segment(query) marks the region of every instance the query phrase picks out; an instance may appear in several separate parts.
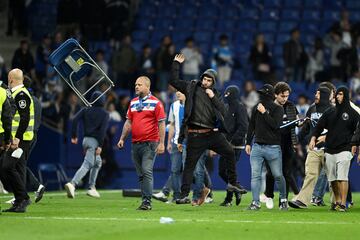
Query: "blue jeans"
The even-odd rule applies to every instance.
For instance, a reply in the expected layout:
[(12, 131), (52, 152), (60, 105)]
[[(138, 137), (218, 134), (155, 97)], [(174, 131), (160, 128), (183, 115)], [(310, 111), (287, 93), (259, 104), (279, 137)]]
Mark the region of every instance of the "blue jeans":
[(90, 171), (89, 178), (89, 187), (91, 188), (95, 187), (97, 176), (102, 164), (102, 161), (100, 155), (96, 155), (95, 152), (97, 147), (99, 147), (99, 143), (98, 142), (95, 138), (91, 137), (84, 137), (82, 145), (83, 145), (83, 148), (86, 152), (82, 166), (80, 167), (71, 181), (75, 186), (79, 184), (79, 183), (82, 179), (87, 173), (89, 171)]
[(206, 175), (208, 175), (205, 164), (206, 164), (206, 162), (208, 150), (206, 150), (200, 157), (196, 165), (194, 172), (194, 185), (193, 200), (196, 200), (200, 198), (202, 189), (204, 188), (204, 180)]
[(181, 182), (183, 166), (185, 161), (186, 155), (186, 148), (184, 144), (183, 149), (182, 153), (178, 151), (177, 146), (176, 144), (172, 143), (172, 151), (170, 156), (171, 162), (171, 180), (173, 191), (173, 199), (179, 199), (181, 194)]
[(280, 192), (280, 199), (286, 199), (286, 185), (284, 177), (282, 171), (282, 156), (281, 149), (280, 145), (262, 145), (255, 143), (252, 148), (250, 156), (251, 172), (251, 186), (253, 201), (260, 205), (260, 200), (259, 198), (261, 186), (261, 177), (264, 166), (265, 160), (269, 166), (274, 177), (276, 183)]
[(326, 192), (326, 191), (328, 184), (327, 178), (324, 167), (323, 167), (320, 172), (316, 185), (314, 189), (313, 194), (314, 197), (323, 198)]
[(156, 152), (155, 151), (158, 145), (158, 142), (143, 142), (139, 143), (132, 143), (132, 159), (134, 163), (139, 180), (139, 183), (142, 194), (143, 201), (151, 201), (151, 198), (153, 190), (153, 168), (156, 156)]

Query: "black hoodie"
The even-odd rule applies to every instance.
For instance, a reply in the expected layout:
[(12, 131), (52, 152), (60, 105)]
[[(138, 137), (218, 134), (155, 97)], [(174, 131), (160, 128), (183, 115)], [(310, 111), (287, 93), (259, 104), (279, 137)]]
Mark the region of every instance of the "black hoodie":
[(205, 71), (201, 76), (200, 80), (186, 81), (179, 79), (180, 69), (180, 63), (174, 60), (172, 67), (172, 75), (169, 82), (171, 85), (186, 96), (185, 112), (184, 114), (183, 125), (188, 127), (189, 125), (193, 128), (214, 128), (218, 120), (221, 126), (223, 126), (226, 130), (226, 126), (224, 125), (225, 107), (220, 94), (216, 89), (212, 89), (215, 95), (211, 100), (204, 91), (206, 90), (201, 87), (201, 78), (205, 75), (211, 77), (216, 83), (216, 72), (210, 69)]
[(280, 126), (281, 126), (284, 113), (283, 107), (275, 103), (274, 102), (274, 97), (273, 88), (266, 83), (258, 92), (260, 93), (260, 102), (265, 106), (266, 112), (262, 115), (257, 109), (257, 104), (253, 109), (251, 118), (249, 124), (247, 135), (246, 144), (250, 145), (254, 136), (255, 136), (255, 143), (270, 145), (281, 145), (281, 137)]
[(227, 110), (225, 116), (225, 124), (227, 127), (228, 132), (226, 135), (228, 140), (235, 146), (240, 146), (244, 145), (245, 141), (245, 137), (248, 127), (249, 122), (246, 108), (240, 101), (240, 91), (238, 87), (234, 85), (230, 85), (232, 86), (227, 87), (225, 91), (225, 99), (227, 102)]
[[(305, 122), (298, 136), (298, 137), (300, 141), (305, 140), (305, 142), (309, 142), (311, 136), (317, 124), (317, 123), (322, 115), (327, 109), (332, 107), (330, 100), (329, 101), (330, 95), (330, 90), (325, 87), (321, 87), (316, 90), (320, 92), (320, 98), (319, 103), (313, 103), (308, 110), (306, 114), (306, 117), (310, 118), (311, 120)], [(324, 147), (324, 143), (321, 143), (315, 146), (318, 148), (322, 148)], [(326, 133), (321, 134), (326, 136)]]
[[(72, 138), (77, 138), (77, 130), (79, 121), (82, 120), (84, 129), (84, 137), (91, 137), (95, 138), (98, 142), (100, 147), (102, 146), (105, 136), (108, 124), (109, 118), (109, 113), (104, 109), (105, 99), (103, 95), (100, 99), (95, 102), (93, 107), (86, 107), (81, 109), (75, 116), (73, 120), (72, 129)], [(97, 91), (91, 95), (91, 101), (95, 100), (101, 93)]]
[(345, 151), (351, 151), (351, 140), (353, 136), (357, 126), (359, 118), (359, 114), (351, 107), (349, 97), (349, 90), (345, 87), (341, 87), (337, 88), (336, 97), (340, 91), (344, 96), (343, 102), (341, 104), (336, 100), (336, 108), (330, 108), (324, 112), (319, 121), (312, 135), (317, 138), (319, 136), (320, 136), (324, 129), (327, 129), (328, 131), (326, 135), (325, 148), (325, 152), (332, 154), (336, 154)]

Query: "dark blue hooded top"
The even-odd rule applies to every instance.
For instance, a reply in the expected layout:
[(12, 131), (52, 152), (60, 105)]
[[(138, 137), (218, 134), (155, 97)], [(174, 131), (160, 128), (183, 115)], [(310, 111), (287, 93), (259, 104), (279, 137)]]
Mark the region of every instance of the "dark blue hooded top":
[[(108, 125), (109, 117), (109, 113), (104, 109), (105, 101), (105, 97), (103, 96), (95, 102), (93, 107), (86, 107), (81, 109), (75, 116), (73, 120), (72, 129), (72, 138), (77, 138), (77, 130), (79, 121), (83, 121), (84, 133), (84, 137), (91, 137), (95, 138), (98, 142), (100, 147), (102, 146), (105, 136)], [(95, 100), (102, 93), (96, 90), (91, 97), (91, 101)]]

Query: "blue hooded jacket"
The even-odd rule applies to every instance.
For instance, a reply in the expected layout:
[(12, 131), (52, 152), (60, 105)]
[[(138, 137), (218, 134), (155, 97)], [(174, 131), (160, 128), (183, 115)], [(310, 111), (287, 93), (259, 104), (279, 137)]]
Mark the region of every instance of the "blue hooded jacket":
[[(72, 138), (77, 138), (77, 133), (78, 125), (79, 121), (83, 121), (84, 133), (84, 137), (91, 137), (95, 138), (98, 142), (100, 147), (102, 146), (105, 136), (108, 125), (109, 119), (109, 114), (104, 108), (105, 102), (105, 98), (103, 95), (100, 99), (95, 102), (93, 107), (86, 107), (81, 109), (75, 116), (73, 120), (72, 129)], [(91, 101), (95, 100), (102, 92), (96, 91), (91, 95)]]

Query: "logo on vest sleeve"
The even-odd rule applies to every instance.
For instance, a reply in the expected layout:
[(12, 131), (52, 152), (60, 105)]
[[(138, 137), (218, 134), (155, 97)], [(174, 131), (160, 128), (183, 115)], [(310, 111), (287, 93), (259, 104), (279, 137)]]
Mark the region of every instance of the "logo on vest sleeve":
[(20, 100), (19, 103), (19, 107), (22, 109), (26, 108), (26, 101), (24, 100)]
[(346, 112), (342, 114), (342, 119), (345, 121), (349, 119), (349, 117), (348, 112), (347, 114)]

